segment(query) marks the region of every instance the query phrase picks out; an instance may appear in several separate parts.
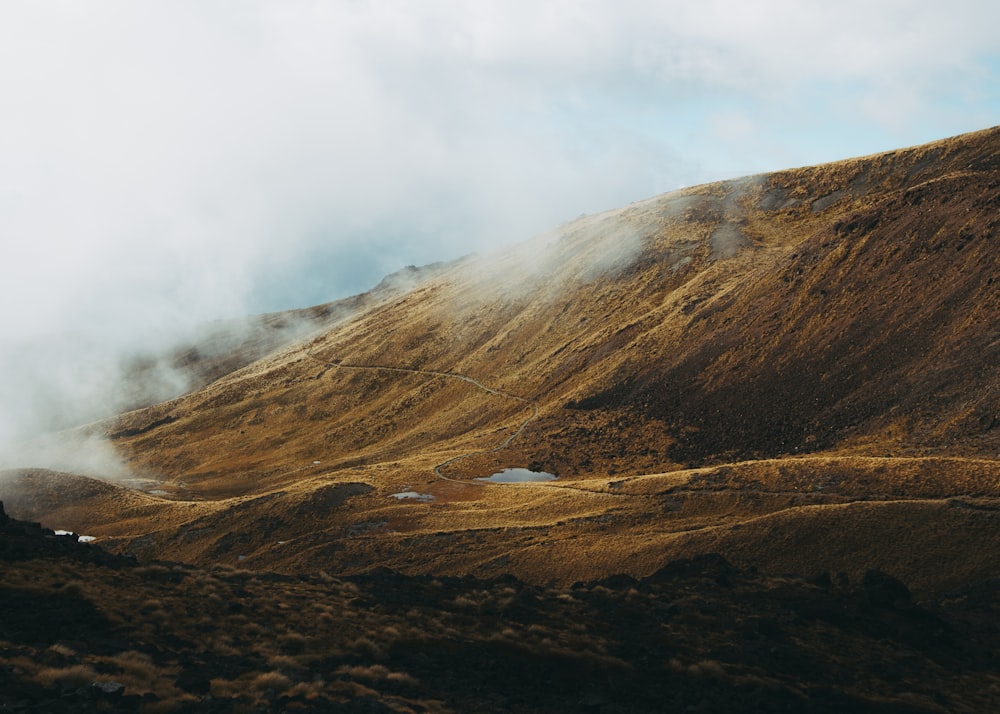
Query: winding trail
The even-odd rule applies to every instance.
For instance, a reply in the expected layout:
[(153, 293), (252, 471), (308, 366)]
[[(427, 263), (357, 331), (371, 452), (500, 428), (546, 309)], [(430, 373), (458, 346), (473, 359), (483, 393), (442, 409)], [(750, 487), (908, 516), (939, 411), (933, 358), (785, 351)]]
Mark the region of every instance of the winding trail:
[(432, 377), (458, 380), (468, 383), (489, 394), (514, 400), (532, 407), (532, 413), (508, 436), (499, 444), (493, 447), (460, 454), (434, 466), (432, 470), (438, 478), (453, 482), (480, 486), (487, 485), (487, 482), (452, 478), (443, 474), (442, 469), (462, 460), (478, 455), (494, 453), (505, 448), (524, 432), (528, 425), (539, 416), (539, 409), (536, 401), (506, 391), (492, 388), (471, 377), (457, 373), (381, 365), (373, 365), (351, 364), (338, 361), (331, 361), (320, 358), (308, 350), (305, 354), (310, 358), (323, 365), (339, 369), (382, 371), (429, 376)]

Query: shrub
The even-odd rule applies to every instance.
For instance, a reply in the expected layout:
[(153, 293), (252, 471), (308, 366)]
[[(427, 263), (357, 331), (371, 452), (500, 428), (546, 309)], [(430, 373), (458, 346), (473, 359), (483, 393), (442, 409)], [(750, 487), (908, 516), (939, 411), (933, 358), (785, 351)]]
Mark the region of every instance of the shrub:
[(64, 688), (74, 688), (88, 685), (97, 680), (98, 675), (89, 665), (78, 664), (65, 668), (45, 668), (36, 672), (34, 677), (36, 681), (44, 686), (52, 686), (57, 685)]
[(276, 692), (285, 692), (292, 684), (291, 680), (283, 674), (277, 671), (258, 674), (251, 683), (252, 690), (261, 691), (272, 690)]

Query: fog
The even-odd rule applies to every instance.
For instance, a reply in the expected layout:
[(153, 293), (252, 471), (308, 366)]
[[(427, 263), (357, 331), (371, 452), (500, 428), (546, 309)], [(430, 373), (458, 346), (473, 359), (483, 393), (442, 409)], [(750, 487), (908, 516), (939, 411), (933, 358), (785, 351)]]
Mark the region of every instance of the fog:
[[(594, 213), (685, 185), (862, 154), (988, 126), (997, 115), (996, 5), (988, 2), (866, 4), (603, 2), (309, 2), (154, 2), (41, 0), (0, 6), (0, 414), (0, 452), (33, 435), (110, 415), (137, 398), (123, 389), (122, 367), (137, 350), (152, 354), (197, 336), (198, 326), (217, 319), (315, 304), (364, 290), (393, 270), (500, 247), (544, 232), (582, 213)], [(184, 378), (165, 361), (144, 382), (150, 398), (184, 389)]]

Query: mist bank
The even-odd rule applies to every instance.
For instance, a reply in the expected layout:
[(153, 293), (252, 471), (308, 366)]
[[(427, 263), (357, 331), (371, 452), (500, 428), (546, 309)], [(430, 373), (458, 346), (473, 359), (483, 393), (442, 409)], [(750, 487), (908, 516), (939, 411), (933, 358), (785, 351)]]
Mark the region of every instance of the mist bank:
[(447, 267), (444, 262), (420, 267), (408, 266), (388, 275), (367, 292), (310, 307), (192, 324), (160, 324), (158, 328), (125, 334), (98, 328), (85, 332), (81, 329), (20, 342), (9, 342), (0, 347), (0, 469), (35, 467), (120, 479), (129, 472), (94, 423), (131, 410), (174, 399), (313, 334), (328, 329), (376, 302), (405, 293)]

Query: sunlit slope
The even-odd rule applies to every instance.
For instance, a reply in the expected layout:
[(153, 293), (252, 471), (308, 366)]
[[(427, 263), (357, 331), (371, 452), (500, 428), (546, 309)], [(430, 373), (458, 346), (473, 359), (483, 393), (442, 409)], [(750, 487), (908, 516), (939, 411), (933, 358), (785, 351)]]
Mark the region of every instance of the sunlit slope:
[(17, 482), (23, 488), (4, 497), (8, 509), (50, 525), (96, 536), (101, 544), (149, 558), (208, 564), (219, 563), (292, 573), (363, 572), (381, 565), (412, 574), (497, 576), (508, 572), (531, 582), (563, 586), (622, 572), (647, 576), (675, 558), (717, 552), (745, 567), (812, 577), (824, 572), (843, 573), (855, 583), (871, 568), (882, 568), (905, 580), (920, 596), (936, 596), (995, 576), (1000, 566), (1000, 463), (994, 460), (950, 458), (797, 457), (622, 478), (596, 478), (502, 487), (437, 482), (420, 489), (437, 497), (430, 502), (396, 501), (381, 484), (394, 478), (389, 470), (368, 469), (341, 475), (304, 479), (291, 486), (252, 495), (201, 501), (166, 499), (65, 474), (26, 472)]
[(461, 381), (411, 373), (331, 367), (337, 362), (358, 367), (401, 367), (461, 374), (539, 403), (543, 415), (499, 461), (532, 461), (568, 477), (610, 469), (640, 473), (668, 464), (799, 453), (848, 445), (873, 449), (880, 455), (926, 453), (998, 454), (1000, 429), (993, 429), (1000, 377), (1000, 293), (996, 283), (1000, 132), (989, 131), (913, 150), (691, 189), (580, 220), (502, 255), (464, 261), (399, 298), (385, 300), (308, 344), (246, 369), (174, 404), (128, 416), (110, 432), (170, 416), (178, 420), (118, 445), (138, 463), (165, 476), (236, 472), (265, 474), (326, 458), (371, 462), (487, 444), (520, 418), (525, 404), (494, 396)]
[[(984, 543), (996, 542), (997, 459), (1000, 454), (1000, 301), (997, 236), (1000, 201), (1000, 130), (990, 130), (899, 152), (686, 189), (573, 222), (498, 255), (469, 257), (415, 281), (412, 289), (381, 294), (306, 341), (247, 366), (179, 399), (123, 415), (100, 427), (147, 490), (155, 490), (165, 518), (116, 520), (114, 495), (96, 500), (85, 524), (120, 547), (152, 556), (293, 570), (323, 567), (350, 571), (385, 565), (413, 572), (517, 573), (527, 579), (566, 582), (622, 570), (644, 575), (686, 553), (720, 549), (741, 563), (779, 569), (899, 569), (916, 585), (934, 589), (983, 575), (1000, 565), (950, 533), (954, 528)], [(691, 474), (728, 463), (747, 463), (724, 488), (673, 490), (658, 473)], [(527, 466), (556, 473), (561, 479), (548, 485), (496, 486), (467, 482), (502, 466)], [(786, 467), (804, 486), (761, 486), (770, 472)], [(927, 552), (950, 560), (949, 572), (919, 572)], [(938, 486), (932, 493), (906, 475), (915, 463)], [(615, 489), (617, 482), (650, 484), (651, 493)], [(396, 499), (410, 490), (435, 500)], [(840, 491), (825, 488), (838, 473)]]

